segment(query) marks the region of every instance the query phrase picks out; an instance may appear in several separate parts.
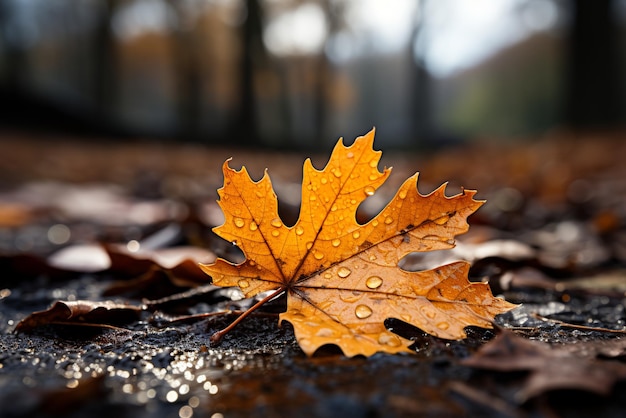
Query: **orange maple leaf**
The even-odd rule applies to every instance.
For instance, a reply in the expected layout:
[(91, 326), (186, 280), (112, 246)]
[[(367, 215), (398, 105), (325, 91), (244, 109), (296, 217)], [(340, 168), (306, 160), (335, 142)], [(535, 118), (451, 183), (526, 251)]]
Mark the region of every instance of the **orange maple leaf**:
[[(293, 325), (297, 341), (306, 355), (312, 355), (322, 344), (338, 345), (346, 356), (362, 355), (369, 356), (377, 352), (412, 352), (407, 348), (412, 342), (387, 330), (383, 324), (386, 318), (397, 318), (436, 336), (447, 339), (465, 339), (464, 327), (471, 325), (490, 328), (494, 317), (516, 306), (492, 295), (487, 283), (470, 283), (467, 278), (469, 263), (457, 262), (427, 271), (411, 272), (398, 268), (399, 261), (410, 252), (448, 249), (454, 247), (454, 237), (469, 230), (466, 218), (485, 202), (472, 199), (476, 192), (469, 190), (452, 197), (445, 197), (445, 184), (425, 197), (417, 191), (417, 174), (406, 180), (386, 207), (366, 224), (356, 222), (357, 207), (387, 179), (392, 169), (377, 170), (381, 151), (373, 151), (374, 130), (358, 138), (347, 148), (339, 139), (325, 168), (320, 171), (307, 158), (303, 168), (302, 203), (298, 221), (292, 226), (285, 226), (278, 214), (278, 202), (267, 173), (255, 183), (244, 168), (238, 171), (231, 169), (226, 161), (223, 166), (224, 186), (219, 189), (219, 204), (225, 215), (224, 224), (213, 229), (216, 234), (238, 246), (247, 258), (240, 265), (221, 259), (201, 267), (218, 286), (238, 286), (248, 298), (264, 291), (275, 290), (251, 309), (286, 291), (288, 309), (279, 316)], [(216, 342), (229, 327), (211, 337)]]

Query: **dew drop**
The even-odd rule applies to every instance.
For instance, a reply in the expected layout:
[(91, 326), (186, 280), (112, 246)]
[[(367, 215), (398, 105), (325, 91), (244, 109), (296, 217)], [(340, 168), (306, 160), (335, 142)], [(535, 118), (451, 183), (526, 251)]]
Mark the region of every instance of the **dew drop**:
[(324, 278), (327, 279), (331, 279), (333, 277), (331, 273), (330, 272), (326, 272), (324, 275)]
[(300, 235), (299, 236), (303, 235), (304, 231), (304, 230), (301, 226), (297, 226), (295, 230), (296, 235)]
[(312, 194), (309, 196), (309, 200), (312, 201), (316, 201), (317, 197), (316, 199), (316, 195)]
[(355, 204), (357, 203), (356, 199), (351, 199), (350, 203), (354, 205)]
[(439, 225), (443, 225), (443, 224), (447, 223), (450, 218), (450, 216), (449, 215), (445, 215), (441, 217), (434, 220), (432, 221), (435, 223)]
[(401, 341), (399, 337), (393, 334), (387, 333), (381, 333), (379, 336), (378, 341), (380, 344), (387, 345), (393, 347), (397, 347), (401, 345)]
[(347, 303), (353, 303), (357, 301), (362, 297), (362, 292), (349, 291), (347, 292), (341, 292), (340, 291), (339, 296), (341, 300)]
[(249, 226), (249, 229), (252, 231), (256, 231), (258, 229), (258, 225), (253, 221), (252, 221)]
[(241, 218), (235, 218), (234, 221), (235, 226), (239, 228), (243, 227), (245, 225), (245, 221)]
[(332, 210), (333, 212), (337, 210), (338, 209), (337, 205), (333, 205), (331, 208), (331, 212)]
[(337, 272), (337, 274), (340, 278), (344, 278), (348, 277), (351, 273), (351, 270), (345, 267), (340, 267)]
[(372, 181), (376, 180), (379, 177), (375, 174), (370, 174), (369, 176), (369, 180)]
[(336, 168), (337, 169), (332, 170), (332, 172), (334, 175), (334, 176), (338, 178), (341, 177), (342, 173), (341, 173), (340, 169)]
[(354, 157), (354, 153), (352, 152), (348, 152), (346, 156), (346, 158), (350, 159)]
[(376, 255), (373, 255), (373, 254), (369, 256), (369, 261), (375, 261), (377, 259)]
[(278, 218), (274, 218), (270, 223), (272, 226), (277, 227), (277, 228), (282, 226), (282, 221)]
[(449, 327), (450, 326), (449, 323), (445, 322), (441, 322), (437, 324), (437, 327), (442, 330), (447, 330)]
[(278, 237), (280, 234), (278, 230), (273, 230), (271, 233), (272, 236), (274, 237)]
[(433, 319), (435, 318), (436, 314), (433, 310), (427, 309), (423, 309), (423, 312), (428, 318)]
[(360, 236), (360, 232), (358, 231), (354, 231), (352, 235), (354, 239), (358, 239)]
[(324, 258), (324, 254), (320, 252), (315, 252), (314, 254), (314, 258), (318, 260), (320, 260)]
[(368, 318), (368, 317), (372, 315), (372, 311), (371, 308), (366, 305), (358, 305), (355, 309), (355, 314), (357, 318), (362, 319)]
[(376, 289), (380, 287), (382, 285), (383, 281), (381, 277), (377, 276), (372, 276), (367, 279), (366, 280), (366, 286), (371, 289)]
[(242, 279), (238, 281), (238, 285), (241, 289), (245, 289), (249, 287), (250, 285), (250, 284), (247, 280), (243, 279)]
[(310, 250), (312, 248), (313, 244), (313, 242), (307, 242), (306, 245), (307, 250)]
[(401, 190), (398, 195), (399, 198), (401, 199), (405, 199), (407, 195), (407, 191), (405, 190)]
[(369, 162), (369, 166), (373, 168), (376, 168), (378, 164), (378, 161), (374, 160), (372, 160)]
[(393, 223), (393, 218), (389, 216), (387, 216), (384, 221), (384, 223), (388, 225), (392, 223)]
[(324, 177), (320, 179), (321, 183), (323, 184), (327, 184), (328, 181), (327, 178)]
[(325, 337), (330, 337), (334, 334), (332, 330), (328, 328), (321, 328), (316, 332), (316, 336), (324, 338)]
[(364, 193), (369, 196), (373, 195), (375, 191), (375, 189), (371, 186), (366, 186), (364, 189)]
[(372, 222), (372, 226), (377, 227), (379, 223), (380, 222), (376, 219), (375, 218)]
[(331, 243), (333, 247), (338, 247), (341, 243), (342, 242), (338, 239), (334, 239)]

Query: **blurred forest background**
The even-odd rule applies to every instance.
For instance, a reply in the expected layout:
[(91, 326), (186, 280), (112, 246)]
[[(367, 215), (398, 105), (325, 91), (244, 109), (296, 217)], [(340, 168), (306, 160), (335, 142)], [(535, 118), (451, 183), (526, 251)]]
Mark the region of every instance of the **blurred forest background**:
[(592, 129), (621, 128), (625, 121), (626, 0), (385, 0), (0, 0), (0, 128), (37, 130), (114, 138), (138, 137), (222, 144), (300, 149), (326, 149), (342, 136), (350, 140), (376, 126), (380, 133), (378, 146), (404, 148), (431, 147), (479, 137), (508, 138), (534, 137), (558, 129)]

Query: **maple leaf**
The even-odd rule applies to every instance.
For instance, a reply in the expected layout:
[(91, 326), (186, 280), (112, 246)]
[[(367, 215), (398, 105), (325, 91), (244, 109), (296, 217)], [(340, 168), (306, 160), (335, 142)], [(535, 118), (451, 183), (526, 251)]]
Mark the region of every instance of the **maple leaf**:
[[(466, 336), (463, 328), (470, 325), (491, 328), (493, 317), (516, 306), (493, 296), (487, 283), (469, 283), (467, 277), (469, 263), (457, 262), (428, 271), (410, 272), (398, 268), (399, 261), (410, 252), (448, 249), (454, 247), (454, 237), (469, 230), (466, 218), (484, 203), (473, 199), (476, 192), (469, 190), (452, 197), (445, 197), (445, 184), (427, 196), (420, 195), (417, 188), (417, 174), (407, 179), (384, 209), (364, 225), (356, 221), (357, 207), (388, 179), (391, 169), (377, 170), (381, 152), (372, 150), (375, 130), (373, 130), (347, 147), (339, 139), (324, 170), (316, 170), (308, 158), (304, 163), (300, 214), (294, 226), (286, 226), (278, 215), (278, 203), (267, 171), (259, 181), (252, 181), (244, 165), (239, 171), (230, 168), (227, 161), (223, 164), (224, 186), (218, 190), (219, 204), (225, 215), (225, 223), (213, 229), (216, 234), (238, 246), (246, 256), (246, 261), (236, 265), (219, 257), (214, 263), (200, 266), (218, 286), (238, 286), (247, 298), (274, 289), (251, 310), (284, 292), (287, 296), (287, 310), (280, 315), (280, 322), (287, 320), (293, 325), (297, 341), (306, 355), (312, 355), (322, 344), (338, 345), (346, 356), (407, 352), (412, 342), (387, 330), (383, 324), (386, 318), (397, 318), (441, 338), (460, 339)], [(213, 335), (212, 341), (218, 341), (229, 327)]]

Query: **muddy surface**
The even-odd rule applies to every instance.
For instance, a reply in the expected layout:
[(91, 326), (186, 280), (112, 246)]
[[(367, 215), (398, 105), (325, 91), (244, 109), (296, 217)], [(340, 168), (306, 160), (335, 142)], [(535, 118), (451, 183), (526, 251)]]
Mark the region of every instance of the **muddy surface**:
[[(11, 294), (2, 299), (0, 373), (2, 416), (124, 416), (147, 417), (225, 416), (232, 417), (259, 416), (340, 416), (359, 417), (382, 416), (548, 416), (555, 412), (559, 416), (620, 416), (626, 406), (626, 385), (618, 384), (608, 397), (576, 391), (554, 391), (520, 404), (514, 398), (524, 374), (489, 373), (462, 366), (458, 363), (495, 335), (492, 330), (468, 329), (468, 339), (454, 342), (437, 339), (400, 323), (391, 321), (389, 327), (415, 340), (415, 355), (376, 355), (370, 358), (347, 358), (330, 348), (308, 359), (299, 349), (289, 326), (278, 327), (276, 318), (271, 314), (253, 316), (225, 338), (218, 347), (208, 347), (207, 336), (228, 324), (235, 316), (225, 315), (184, 323), (159, 325), (159, 319), (152, 314), (118, 329), (100, 329), (63, 325), (50, 325), (27, 335), (12, 332), (16, 321), (34, 311), (45, 309), (56, 299), (95, 298), (107, 282), (90, 276), (70, 281), (51, 283), (44, 279), (12, 287)], [(607, 298), (573, 298), (563, 304), (557, 294), (547, 295), (542, 292), (534, 298), (524, 294), (524, 307), (498, 318), (498, 323), (505, 327), (516, 327), (530, 338), (562, 344), (620, 338), (609, 333), (566, 327), (534, 318), (535, 313), (562, 320), (622, 329), (624, 320), (623, 300)]]
[[(208, 336), (229, 324), (239, 311), (253, 304), (238, 293), (190, 285), (180, 270), (129, 260), (98, 264), (99, 251), (54, 258), (60, 249), (102, 242), (154, 242), (154, 248), (202, 247), (219, 256), (241, 256), (209, 233), (216, 222), (213, 203), (221, 178), (219, 167), (228, 150), (198, 152), (118, 148), (66, 144), (55, 148), (31, 138), (27, 141), (2, 143), (3, 151), (12, 150), (17, 159), (0, 165), (3, 174), (0, 298), (0, 417), (64, 416), (207, 417), (289, 416), (342, 417), (468, 416), (485, 417), (622, 416), (626, 406), (626, 383), (619, 377), (604, 394), (561, 386), (521, 399), (528, 371), (494, 371), (465, 366), (462, 362), (495, 338), (499, 331), (469, 328), (467, 340), (444, 341), (393, 319), (386, 323), (391, 330), (413, 340), (415, 354), (347, 358), (330, 346), (308, 358), (300, 351), (289, 324), (277, 325), (282, 301), (276, 301), (235, 328), (218, 346), (210, 346)], [(415, 169), (407, 158), (393, 164), (402, 172), (432, 169), (426, 184), (439, 182), (439, 177), (458, 178), (466, 171), (475, 188), (486, 190), (482, 197), (494, 202), (469, 220), (473, 232), (460, 239), (456, 252), (408, 258), (404, 267), (418, 269), (450, 259), (467, 259), (472, 262), (471, 279), (490, 281), (494, 293), (522, 306), (497, 318), (496, 324), (530, 340), (562, 346), (619, 342), (624, 338), (626, 275), (624, 182), (614, 151), (623, 143), (608, 141), (594, 161), (549, 163), (544, 170), (561, 170), (562, 179), (524, 184), (516, 173), (496, 179), (488, 173), (500, 166), (478, 162), (481, 152), (448, 152)], [(140, 307), (139, 312), (86, 325), (57, 322), (16, 333), (17, 324), (32, 313), (48, 309), (55, 301), (110, 301)], [(275, 172), (278, 194), (295, 186), (287, 180), (301, 168), (301, 157), (270, 154), (263, 162)], [(84, 196), (96, 180), (99, 186), (90, 189), (91, 203), (74, 200), (70, 209), (40, 201), (42, 195), (51, 196)], [(603, 365), (624, 364), (624, 348), (596, 357)], [(117, 201), (118, 212), (98, 213), (95, 196), (107, 196), (97, 202)], [(530, 160), (541, 149), (557, 156), (566, 151), (558, 143), (527, 152)], [(462, 154), (479, 169), (449, 167)], [(299, 202), (290, 202), (281, 209), (285, 217), (293, 216)], [(532, 166), (527, 160), (514, 160), (523, 172)], [(138, 222), (129, 214), (140, 210), (147, 222)], [(259, 161), (246, 153), (237, 162)], [(123, 187), (123, 192), (111, 191), (108, 186)], [(180, 317), (219, 312), (211, 316)], [(150, 164), (158, 170), (143, 171)]]

